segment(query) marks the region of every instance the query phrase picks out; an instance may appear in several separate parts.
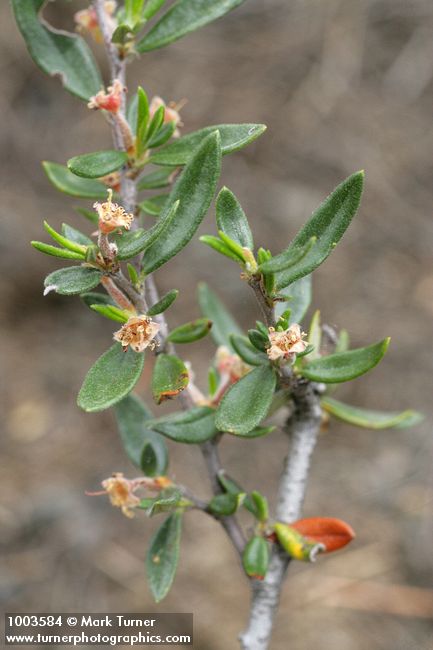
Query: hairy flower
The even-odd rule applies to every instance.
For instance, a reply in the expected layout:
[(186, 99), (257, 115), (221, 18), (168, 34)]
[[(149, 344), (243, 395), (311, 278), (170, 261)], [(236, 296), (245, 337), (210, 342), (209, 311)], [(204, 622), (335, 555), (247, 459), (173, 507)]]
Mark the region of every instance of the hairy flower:
[(183, 125), (181, 121), (180, 113), (179, 112), (183, 105), (182, 102), (177, 104), (173, 102), (171, 102), (167, 105), (163, 99), (158, 96), (154, 96), (151, 101), (149, 108), (150, 119), (152, 119), (157, 110), (162, 106), (165, 108), (164, 119), (164, 124), (174, 122), (176, 128), (173, 134), (174, 137), (179, 137), (180, 133), (179, 129), (176, 127), (180, 127)]
[(134, 216), (124, 210), (124, 208), (115, 203), (112, 202), (112, 191), (111, 187), (108, 191), (108, 198), (106, 202), (102, 203), (96, 202), (93, 207), (97, 212), (99, 217), (98, 226), (101, 233), (108, 234), (123, 226), (126, 230), (130, 229)]
[(125, 92), (125, 88), (119, 79), (115, 79), (112, 84), (112, 85), (107, 88), (107, 93), (105, 90), (101, 90), (95, 95), (91, 97), (87, 105), (91, 109), (102, 109), (115, 114), (118, 112), (121, 106), (123, 93)]
[(249, 365), (248, 367), (237, 354), (232, 353), (224, 346), (219, 346), (216, 353), (216, 367), (221, 376), (221, 377), (228, 376), (231, 383), (236, 382), (250, 371)]
[(140, 505), (141, 499), (135, 493), (137, 489), (144, 488), (157, 492), (167, 488), (173, 485), (172, 481), (167, 476), (160, 476), (152, 478), (148, 477), (143, 477), (132, 479), (128, 479), (124, 477), (123, 473), (116, 472), (109, 478), (102, 481), (103, 490), (96, 492), (85, 492), (89, 496), (98, 496), (106, 494), (109, 496), (111, 504), (115, 507), (121, 508), (123, 514), (130, 518), (134, 517), (133, 509)]
[[(89, 33), (97, 43), (102, 43), (103, 41), (102, 33), (99, 26), (96, 10), (92, 4), (87, 8), (75, 13), (74, 18), (78, 31), (82, 33)], [(116, 4), (115, 0), (105, 0), (104, 7), (106, 15), (106, 25), (112, 34), (117, 26), (117, 22), (113, 15), (116, 9)]]
[(270, 360), (274, 361), (281, 358), (286, 359), (293, 360), (297, 354), (304, 352), (307, 347), (307, 342), (303, 340), (305, 333), (301, 332), (299, 324), (292, 324), (287, 330), (281, 331), (275, 331), (275, 329), (271, 327), (269, 329), (269, 334), (270, 346), (267, 350), (267, 353)]
[(132, 316), (118, 331), (114, 333), (113, 337), (116, 341), (120, 342), (126, 351), (129, 345), (136, 352), (142, 352), (148, 347), (153, 350), (156, 345), (155, 339), (156, 335), (160, 328), (159, 324), (153, 321), (146, 315)]

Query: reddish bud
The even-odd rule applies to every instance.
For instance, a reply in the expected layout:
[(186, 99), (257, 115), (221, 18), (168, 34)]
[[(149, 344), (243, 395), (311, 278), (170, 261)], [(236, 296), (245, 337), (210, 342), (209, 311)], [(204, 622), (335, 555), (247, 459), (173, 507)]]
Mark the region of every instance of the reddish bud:
[(339, 519), (331, 518), (314, 517), (314, 518), (301, 519), (289, 525), (296, 530), (307, 539), (324, 545), (327, 550), (323, 552), (333, 552), (345, 546), (355, 538), (355, 533), (351, 527), (345, 522)]

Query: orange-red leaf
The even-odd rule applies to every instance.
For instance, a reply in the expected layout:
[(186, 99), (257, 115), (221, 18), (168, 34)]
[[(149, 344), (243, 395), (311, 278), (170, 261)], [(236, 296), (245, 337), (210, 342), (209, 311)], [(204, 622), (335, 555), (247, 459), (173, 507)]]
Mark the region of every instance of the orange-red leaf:
[(314, 517), (302, 519), (290, 524), (290, 526), (296, 530), (308, 539), (315, 542), (324, 544), (326, 548), (326, 552), (333, 552), (343, 547), (355, 538), (355, 533), (351, 527), (345, 522), (339, 519), (331, 518)]

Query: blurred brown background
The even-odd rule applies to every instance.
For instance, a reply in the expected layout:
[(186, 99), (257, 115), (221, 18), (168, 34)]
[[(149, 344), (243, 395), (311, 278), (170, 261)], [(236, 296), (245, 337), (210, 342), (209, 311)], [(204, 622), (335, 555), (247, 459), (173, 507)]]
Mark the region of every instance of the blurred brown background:
[[(257, 240), (277, 253), (334, 185), (354, 171), (365, 167), (368, 181), (360, 213), (340, 246), (315, 275), (314, 302), (328, 324), (349, 329), (354, 346), (392, 336), (392, 344), (385, 360), (374, 372), (341, 388), (338, 395), (357, 405), (395, 410), (410, 407), (432, 413), (432, 253), (433, 91), (433, 6), (430, 0), (250, 0), (220, 21), (163, 50), (148, 54), (130, 67), (130, 88), (141, 82), (151, 96), (157, 93), (169, 100), (189, 99), (182, 113), (186, 131), (221, 122), (265, 122), (269, 131), (248, 149), (224, 159), (223, 181), (238, 195), (253, 224)], [(5, 555), (2, 589), (7, 611), (194, 611), (197, 649), (218, 650), (237, 647), (236, 636), (246, 620), (248, 591), (231, 548), (216, 524), (196, 512), (187, 516), (179, 572), (172, 592), (158, 608), (153, 604), (144, 578), (143, 559), (147, 542), (157, 522), (140, 516), (130, 522), (103, 499), (84, 497), (114, 470), (136, 475), (121, 450), (111, 411), (88, 416), (77, 409), (74, 400), (86, 370), (110, 344), (113, 327), (73, 299), (42, 295), (43, 277), (59, 264), (29, 248), (29, 239), (43, 239), (41, 219), (89, 228), (71, 208), (80, 202), (61, 196), (50, 186), (41, 168), (40, 158), (61, 162), (73, 155), (106, 147), (110, 137), (104, 121), (35, 68), (13, 22), (7, 2), (1, 2), (1, 192), (2, 390), (4, 430), (1, 439), (3, 461), (0, 517)], [(359, 533), (355, 542), (341, 554), (320, 559), (316, 566), (291, 565), (272, 648), (276, 649), (427, 650), (432, 648), (432, 441), (429, 417), (417, 429), (373, 432), (335, 423), (321, 436), (314, 460), (304, 513), (347, 519)], [(158, 275), (161, 289), (180, 288), (180, 297), (170, 316), (174, 324), (198, 315), (194, 285), (203, 277), (222, 295), (246, 327), (258, 316), (255, 305), (236, 268), (196, 241)], [(248, 443), (227, 439), (221, 449), (225, 465), (248, 489), (258, 488), (272, 497), (287, 444), (281, 434)], [(198, 450), (187, 447), (171, 447), (171, 473), (206, 496), (209, 489)], [(205, 362), (214, 349), (209, 341), (191, 345), (186, 352), (205, 387)], [(72, 13), (86, 3), (58, 1), (48, 11), (55, 25), (70, 26)], [(150, 369), (141, 380), (139, 393), (146, 394)], [(211, 213), (201, 232), (214, 232)]]

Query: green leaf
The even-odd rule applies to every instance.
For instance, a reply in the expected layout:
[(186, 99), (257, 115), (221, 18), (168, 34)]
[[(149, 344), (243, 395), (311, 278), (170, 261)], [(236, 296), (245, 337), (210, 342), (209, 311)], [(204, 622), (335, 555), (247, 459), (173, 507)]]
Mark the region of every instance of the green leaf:
[(50, 274), (45, 279), (44, 284), (45, 290), (44, 295), (53, 290), (62, 295), (69, 295), (80, 294), (89, 291), (94, 288), (99, 284), (102, 274), (98, 269), (82, 266), (74, 266), (57, 270)]
[(186, 508), (192, 506), (192, 502), (182, 496), (179, 490), (173, 489), (168, 489), (159, 493), (158, 497), (151, 499), (142, 499), (141, 503), (137, 507), (146, 509), (146, 514), (150, 517), (163, 512), (173, 512), (180, 508)]
[(276, 375), (272, 367), (267, 364), (254, 369), (230, 387), (222, 399), (217, 410), (216, 425), (219, 430), (241, 436), (250, 433), (265, 418), (271, 404), (276, 384)]
[(260, 351), (265, 352), (269, 346), (269, 334), (267, 330), (265, 333), (256, 329), (252, 329), (248, 330), (248, 339), (255, 348)]
[(165, 232), (147, 249), (143, 269), (146, 274), (151, 273), (177, 254), (192, 238), (204, 217), (209, 207), (213, 197), (220, 172), (221, 160), (221, 151), (218, 133), (212, 133), (206, 139), (189, 162), (175, 184), (169, 196), (166, 209), (170, 209), (176, 201), (180, 200), (179, 208), (169, 230)]
[(97, 199), (105, 199), (107, 195), (107, 188), (100, 182), (95, 180), (79, 178), (69, 170), (66, 166), (56, 163), (45, 161), (42, 163), (45, 172), (52, 184), (60, 191), (71, 196), (82, 198)]
[(104, 293), (96, 292), (88, 292), (80, 294), (80, 297), (87, 306), (90, 307), (93, 305), (107, 305), (109, 304), (114, 305), (114, 304), (110, 296)]
[(150, 137), (147, 143), (148, 148), (156, 148), (161, 146), (167, 142), (173, 135), (177, 127), (176, 122), (173, 120), (161, 125), (157, 131)]
[(115, 29), (113, 33), (111, 38), (111, 42), (117, 44), (124, 45), (129, 39), (133, 34), (131, 27), (127, 24), (119, 24)]
[(87, 247), (69, 240), (68, 238), (58, 233), (44, 220), (44, 228), (53, 239), (63, 247), (69, 250), (79, 254), (83, 259), (86, 254), (86, 249)]
[(308, 253), (296, 264), (276, 274), (276, 285), (279, 290), (289, 285), (296, 280), (311, 273), (315, 269), (326, 259), (341, 239), (356, 213), (360, 203), (364, 180), (364, 172), (360, 171), (350, 176), (334, 190), (313, 214), (311, 218), (296, 236), (286, 251), (273, 258), (273, 264), (285, 259), (294, 250), (304, 247), (313, 236), (318, 240)]
[(86, 101), (100, 89), (102, 82), (97, 66), (90, 49), (82, 37), (55, 29), (39, 18), (39, 13), (45, 3), (45, 0), (12, 0), (12, 6), (17, 24), (27, 46), (30, 55), (38, 67), (50, 76), (59, 76), (66, 90)]
[(221, 154), (225, 155), (241, 149), (255, 140), (266, 130), (266, 126), (259, 124), (224, 124), (206, 127), (198, 131), (185, 135), (151, 155), (150, 162), (159, 165), (167, 165), (178, 166), (185, 165), (207, 137), (216, 131), (220, 132), (221, 140)]
[(287, 298), (288, 305), (284, 302), (276, 301), (275, 311), (278, 319), (289, 305), (291, 311), (289, 323), (301, 323), (306, 314), (311, 303), (312, 295), (312, 275), (307, 275), (290, 284), (290, 287), (282, 292)]
[(208, 286), (205, 282), (198, 285), (198, 300), (203, 316), (211, 320), (213, 324), (211, 332), (212, 337), (218, 346), (223, 345), (233, 350), (230, 338), (230, 334), (242, 335), (242, 330), (217, 296)]
[(247, 543), (243, 552), (242, 559), (243, 566), (246, 573), (249, 577), (261, 580), (265, 577), (268, 569), (270, 557), (269, 546), (266, 540), (262, 537), (258, 536), (254, 536)]
[(172, 290), (167, 293), (156, 303), (147, 311), (147, 315), (152, 316), (165, 312), (177, 298), (179, 291), (177, 290)]
[(79, 407), (88, 412), (100, 411), (108, 408), (121, 401), (133, 388), (140, 377), (144, 363), (144, 353), (135, 353), (129, 348), (125, 353), (120, 343), (116, 343), (99, 358), (88, 372), (79, 393), (77, 402)]
[(188, 370), (182, 361), (174, 355), (164, 354), (158, 354), (152, 376), (152, 391), (155, 402), (158, 404), (167, 399), (171, 399), (175, 397), (187, 387), (189, 379)]
[(75, 156), (67, 161), (67, 166), (70, 171), (77, 176), (85, 178), (93, 179), (102, 177), (121, 168), (127, 162), (128, 158), (127, 152), (112, 150), (107, 150)]
[(154, 171), (147, 174), (140, 179), (137, 184), (137, 191), (150, 190), (162, 188), (169, 186), (171, 181), (170, 178), (174, 173), (173, 167), (160, 167)]
[(246, 254), (242, 247), (235, 241), (228, 237), (222, 230), (218, 231), (219, 236), (224, 244), (238, 257), (240, 262), (243, 264), (247, 261)]
[(123, 310), (113, 305), (92, 304), (90, 307), (92, 310), (113, 321), (123, 323), (127, 322), (129, 317), (127, 313)]
[(245, 494), (240, 493), (236, 494), (226, 493), (214, 496), (209, 503), (209, 511), (215, 515), (220, 516), (229, 516), (235, 513), (241, 504)]
[(257, 350), (246, 337), (238, 335), (231, 335), (230, 340), (235, 351), (242, 360), (246, 363), (253, 366), (259, 366), (269, 362), (266, 354)]
[(291, 247), (279, 255), (271, 258), (260, 265), (258, 270), (264, 274), (280, 272), (299, 264), (315, 247), (317, 240), (316, 236), (312, 236), (304, 245), (295, 247), (296, 246)]
[(223, 242), (217, 237), (209, 235), (204, 235), (200, 237), (199, 236), (199, 240), (218, 252), (219, 253), (233, 260), (238, 263), (242, 262), (238, 256)]
[(165, 107), (162, 105), (157, 108), (149, 124), (144, 140), (144, 142), (148, 143), (161, 127), (164, 121), (165, 111)]
[(160, 48), (165, 46), (172, 42), (177, 40), (189, 33), (198, 29), (219, 18), (241, 4), (245, 0), (177, 0), (162, 17), (151, 29), (137, 44), (137, 52), (144, 52)]
[(52, 245), (37, 241), (31, 241), (31, 245), (36, 249), (48, 255), (66, 259), (78, 260), (82, 261), (85, 259), (85, 255), (83, 253), (79, 253), (54, 246)]
[(223, 187), (218, 195), (216, 205), (216, 214), (218, 229), (222, 231), (235, 242), (241, 246), (253, 250), (254, 246), (253, 237), (248, 222), (247, 218), (241, 206), (236, 197), (227, 187)]
[(300, 374), (314, 381), (326, 383), (336, 383), (348, 381), (357, 377), (367, 372), (378, 364), (385, 354), (391, 339), (387, 338), (368, 347), (351, 350), (346, 352), (338, 353), (317, 359), (299, 369)]
[(257, 491), (253, 491), (250, 496), (253, 503), (255, 507), (255, 515), (258, 520), (263, 523), (267, 521), (269, 517), (269, 508), (267, 498)]
[(62, 226), (62, 233), (64, 237), (73, 242), (80, 245), (85, 246), (89, 246), (94, 244), (91, 238), (72, 227), (67, 224), (63, 223)]
[(177, 344), (184, 344), (196, 341), (206, 336), (212, 328), (212, 321), (203, 318), (185, 324), (173, 329), (167, 337), (167, 340)]
[(173, 414), (157, 419), (151, 421), (147, 424), (153, 430), (177, 442), (192, 444), (199, 444), (213, 438), (218, 432), (215, 426), (215, 411), (209, 407), (193, 407), (190, 410)]
[(350, 343), (350, 339), (348, 331), (345, 329), (341, 329), (338, 335), (337, 344), (336, 342), (335, 348), (335, 352), (345, 352), (349, 349)]
[(162, 437), (149, 428), (147, 423), (151, 419), (152, 415), (141, 400), (135, 395), (131, 394), (115, 405), (115, 413), (122, 442), (126, 453), (132, 462), (138, 467), (142, 468), (146, 475), (151, 476), (165, 475), (168, 464), (168, 455), (166, 446)]
[(97, 215), (96, 211), (84, 209), (85, 208), (75, 207), (74, 209), (81, 215), (91, 222), (95, 224), (98, 224), (98, 213)]
[(160, 195), (156, 195), (145, 200), (140, 203), (139, 207), (141, 211), (151, 216), (158, 216), (166, 205), (169, 194), (162, 194)]
[(316, 310), (313, 315), (310, 324), (308, 336), (308, 341), (309, 345), (313, 346), (314, 350), (309, 354), (309, 362), (321, 357), (320, 350), (322, 338), (322, 332), (321, 325), (320, 310)]
[(361, 408), (348, 405), (329, 397), (324, 397), (321, 402), (322, 407), (328, 412), (343, 421), (356, 426), (377, 430), (391, 428), (406, 428), (417, 424), (424, 418), (421, 414), (412, 410), (407, 410), (397, 413), (398, 412), (389, 413)]
[(159, 10), (162, 7), (166, 0), (147, 0), (142, 14), (142, 17), (147, 20), (150, 20)]
[(180, 512), (175, 512), (168, 517), (152, 538), (146, 559), (146, 568), (149, 585), (154, 598), (156, 602), (160, 602), (168, 593), (172, 585), (178, 564), (181, 533), (181, 528), (182, 516)]

